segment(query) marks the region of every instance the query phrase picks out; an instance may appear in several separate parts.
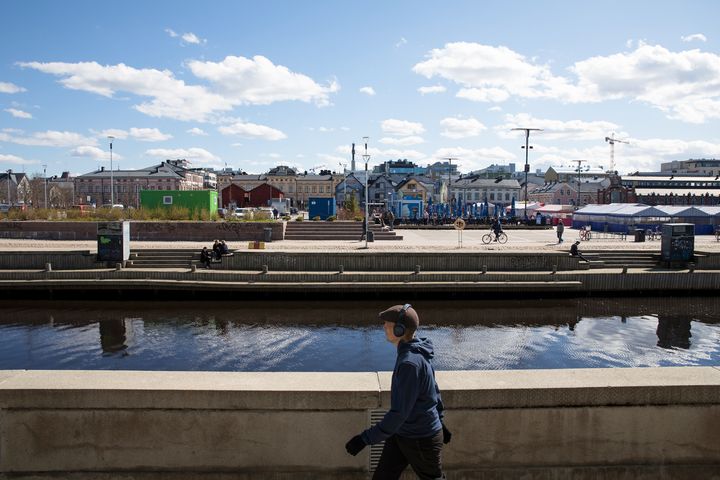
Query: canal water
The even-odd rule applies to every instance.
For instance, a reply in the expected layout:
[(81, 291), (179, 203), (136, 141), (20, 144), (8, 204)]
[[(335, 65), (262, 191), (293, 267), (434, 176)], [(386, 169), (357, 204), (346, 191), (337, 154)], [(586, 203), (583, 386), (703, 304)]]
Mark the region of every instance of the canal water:
[[(396, 351), (386, 340), (376, 314), (396, 302), (373, 300), (364, 301), (278, 302), (261, 301), (187, 302), (0, 302), (0, 369), (179, 370), (206, 371), (392, 371)], [(435, 343), (437, 370), (481, 370), (720, 365), (720, 300), (715, 298), (608, 298), (514, 301), (419, 301), (414, 304), (421, 318), (420, 336), (429, 337)]]

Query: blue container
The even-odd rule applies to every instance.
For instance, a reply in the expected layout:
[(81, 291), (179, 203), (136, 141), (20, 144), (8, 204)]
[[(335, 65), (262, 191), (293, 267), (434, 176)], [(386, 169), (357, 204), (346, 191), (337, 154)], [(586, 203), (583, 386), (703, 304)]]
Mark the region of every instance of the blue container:
[(309, 207), (308, 210), (308, 216), (310, 220), (316, 217), (320, 217), (321, 220), (326, 220), (328, 217), (336, 215), (336, 208), (335, 199), (331, 197), (330, 198), (318, 197), (310, 197), (308, 203)]

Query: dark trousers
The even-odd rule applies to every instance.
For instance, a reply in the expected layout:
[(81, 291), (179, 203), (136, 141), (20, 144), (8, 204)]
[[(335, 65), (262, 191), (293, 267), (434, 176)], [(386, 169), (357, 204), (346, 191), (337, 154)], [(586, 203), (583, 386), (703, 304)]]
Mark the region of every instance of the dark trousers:
[(409, 464), (420, 480), (433, 480), (446, 478), (442, 471), (441, 455), (443, 435), (441, 430), (436, 434), (430, 437), (415, 439), (393, 435), (386, 440), (377, 468), (373, 476), (373, 480), (397, 480)]

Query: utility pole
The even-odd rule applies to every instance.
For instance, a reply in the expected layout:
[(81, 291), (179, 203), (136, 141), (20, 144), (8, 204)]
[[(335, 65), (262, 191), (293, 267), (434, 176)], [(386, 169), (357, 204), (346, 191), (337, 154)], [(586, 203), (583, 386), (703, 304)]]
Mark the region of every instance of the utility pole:
[(44, 208), (46, 209), (48, 208), (47, 189), (47, 184), (46, 169), (47, 165), (43, 164), (43, 170), (44, 190)]
[(368, 242), (369, 220), (369, 208), (368, 201), (369, 203), (368, 182), (368, 165), (370, 157), (367, 152), (367, 146), (369, 137), (365, 136), (367, 137), (363, 137), (365, 148), (365, 153), (363, 156), (365, 163), (365, 233), (364, 231), (365, 239), (365, 248), (368, 249)]
[(446, 199), (449, 207), (450, 204), (450, 197), (451, 175), (451, 170), (452, 161), (454, 160), (458, 160), (458, 158), (454, 157), (444, 157), (441, 159), (447, 160), (448, 162), (448, 182), (447, 195)]
[(110, 151), (110, 177), (111, 202), (111, 207), (112, 209), (114, 205), (113, 176), (113, 166), (112, 161), (113, 157), (112, 152), (113, 141), (115, 137), (113, 136), (108, 136)]
[(581, 165), (583, 162), (587, 162), (587, 160), (582, 160), (578, 159), (580, 160), (573, 160), (573, 161), (578, 163), (577, 171), (578, 175), (577, 179), (578, 183), (578, 192), (577, 209), (581, 208), (580, 207), (581, 197)]
[(520, 128), (514, 128), (510, 130), (520, 130), (525, 131), (525, 140), (526, 138), (525, 146), (521, 147), (525, 149), (525, 165), (524, 169), (525, 175), (525, 201), (524, 216), (526, 223), (528, 218), (527, 211), (528, 194), (527, 190), (528, 186), (528, 171), (529, 173), (528, 153), (529, 149), (534, 147), (529, 145), (529, 137), (531, 131), (542, 131), (542, 129), (536, 128), (526, 128), (522, 127)]

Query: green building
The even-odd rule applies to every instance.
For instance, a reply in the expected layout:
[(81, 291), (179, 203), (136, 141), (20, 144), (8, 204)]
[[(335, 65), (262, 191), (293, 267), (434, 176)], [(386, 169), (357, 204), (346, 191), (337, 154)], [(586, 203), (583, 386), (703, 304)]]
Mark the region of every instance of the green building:
[(166, 208), (177, 207), (186, 208), (191, 211), (205, 211), (213, 214), (217, 214), (218, 196), (217, 191), (209, 190), (140, 190), (140, 202), (142, 207), (150, 209), (157, 208)]

